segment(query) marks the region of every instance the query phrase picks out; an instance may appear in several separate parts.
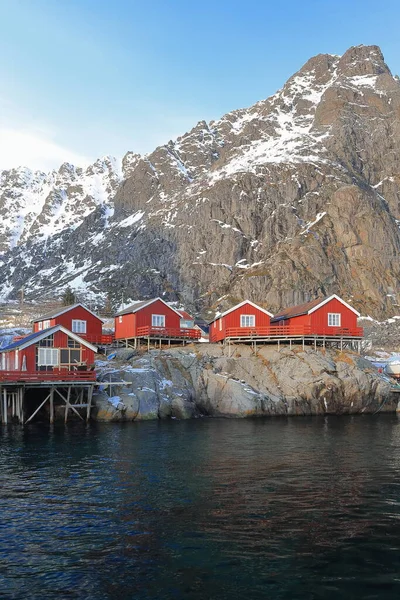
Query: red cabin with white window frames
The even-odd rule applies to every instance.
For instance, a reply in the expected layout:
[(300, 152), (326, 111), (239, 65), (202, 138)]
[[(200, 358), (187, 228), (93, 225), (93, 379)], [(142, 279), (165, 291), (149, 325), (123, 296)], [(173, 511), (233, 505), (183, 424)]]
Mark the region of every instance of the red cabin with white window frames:
[(108, 341), (105, 338), (112, 336), (103, 335), (102, 330), (103, 320), (83, 305), (79, 303), (59, 308), (38, 318), (33, 321), (33, 332), (41, 331), (53, 326), (60, 325), (92, 343), (111, 343), (112, 339)]
[(210, 342), (216, 342), (221, 341), (229, 337), (249, 337), (266, 334), (270, 326), (270, 321), (273, 316), (271, 313), (250, 301), (245, 300), (220, 315), (211, 322), (209, 328), (209, 336)]
[(136, 302), (115, 315), (115, 339), (120, 340), (126, 340), (138, 338), (159, 338), (182, 339), (190, 339), (194, 340), (200, 337), (200, 331), (194, 327), (194, 320), (185, 311), (180, 312), (169, 305), (163, 300), (159, 298), (149, 300)]
[(94, 365), (94, 358), (98, 348), (60, 325), (56, 325), (45, 330), (35, 332), (10, 344), (6, 347), (0, 350), (0, 382), (6, 378), (16, 380), (44, 380), (57, 378), (74, 379), (83, 379), (94, 380), (94, 371), (89, 371)]
[(363, 329), (357, 326), (357, 319), (360, 315), (357, 311), (342, 299), (335, 294), (326, 298), (319, 298), (306, 303), (288, 308), (275, 315), (271, 322), (272, 326), (284, 328), (288, 335), (307, 335), (326, 336), (363, 337)]

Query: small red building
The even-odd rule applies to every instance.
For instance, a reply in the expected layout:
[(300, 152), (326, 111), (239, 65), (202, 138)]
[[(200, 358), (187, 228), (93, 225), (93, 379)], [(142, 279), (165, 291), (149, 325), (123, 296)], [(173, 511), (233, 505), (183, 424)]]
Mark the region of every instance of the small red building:
[(102, 337), (102, 331), (103, 321), (95, 314), (83, 305), (79, 303), (73, 305), (62, 307), (46, 314), (38, 318), (33, 321), (33, 332), (41, 331), (56, 325), (61, 325), (72, 332), (77, 334), (81, 337), (93, 343), (108, 343)]
[(275, 315), (271, 320), (271, 325), (279, 327), (285, 327), (289, 335), (307, 335), (330, 336), (363, 337), (363, 329), (357, 326), (357, 319), (360, 315), (356, 310), (335, 294), (328, 297), (316, 299), (306, 303), (288, 308)]
[(194, 327), (194, 322), (191, 316), (184, 312), (180, 312), (169, 305), (163, 300), (159, 298), (137, 302), (116, 314), (115, 319), (115, 339), (124, 340), (143, 338), (154, 338), (159, 339), (163, 338), (176, 339), (198, 339), (200, 336), (200, 331)]
[(0, 381), (1, 379), (1, 371), (11, 371), (31, 373), (42, 371), (73, 371), (79, 364), (88, 366), (94, 364), (94, 356), (97, 351), (96, 347), (61, 325), (56, 325), (45, 330), (35, 332), (10, 344), (0, 350)]
[(216, 342), (221, 341), (229, 337), (249, 337), (257, 335), (266, 335), (273, 315), (269, 312), (250, 301), (245, 300), (220, 315), (210, 323), (209, 334), (210, 342)]

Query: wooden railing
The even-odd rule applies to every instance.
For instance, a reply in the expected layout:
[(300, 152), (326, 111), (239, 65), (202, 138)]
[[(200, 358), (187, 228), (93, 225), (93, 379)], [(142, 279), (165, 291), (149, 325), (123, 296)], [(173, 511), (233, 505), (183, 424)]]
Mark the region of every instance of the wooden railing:
[(313, 328), (309, 325), (297, 326), (278, 326), (246, 328), (228, 328), (225, 333), (225, 337), (246, 337), (250, 338), (255, 337), (301, 337), (306, 336), (329, 337), (363, 337), (363, 328), (344, 328), (334, 327), (318, 328), (320, 327)]
[(6, 371), (0, 371), (0, 383), (9, 382), (9, 383), (16, 382), (27, 382), (66, 381), (70, 382), (77, 381), (96, 381), (96, 373), (92, 371), (75, 370), (71, 371), (60, 369), (59, 370), (47, 371), (15, 371), (10, 370)]
[(89, 342), (90, 343), (97, 345), (108, 345), (113, 343), (115, 339), (115, 338), (114, 334), (103, 334), (99, 335), (83, 334), (76, 334), (78, 335)]
[(159, 327), (145, 326), (137, 328), (137, 337), (147, 337), (168, 338), (191, 339), (198, 339), (202, 336), (200, 330), (196, 329), (167, 328)]

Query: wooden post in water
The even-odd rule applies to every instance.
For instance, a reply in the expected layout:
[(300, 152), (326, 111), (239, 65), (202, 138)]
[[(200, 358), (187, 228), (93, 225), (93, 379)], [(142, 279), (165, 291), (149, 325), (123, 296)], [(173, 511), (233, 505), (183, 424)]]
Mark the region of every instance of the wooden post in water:
[(88, 422), (90, 418), (90, 416), (92, 400), (94, 386), (92, 384), (88, 389), (88, 401), (87, 406), (86, 421)]
[(65, 408), (65, 413), (64, 422), (67, 423), (68, 418), (68, 414), (70, 403), (70, 398), (72, 386), (68, 386), (67, 397)]
[(7, 397), (7, 392), (6, 388), (3, 388), (3, 423), (7, 424), (8, 422), (8, 416)]
[(54, 387), (52, 386), (50, 390), (50, 399), (49, 403), (50, 407), (49, 413), (50, 419), (50, 423), (53, 424), (54, 422)]

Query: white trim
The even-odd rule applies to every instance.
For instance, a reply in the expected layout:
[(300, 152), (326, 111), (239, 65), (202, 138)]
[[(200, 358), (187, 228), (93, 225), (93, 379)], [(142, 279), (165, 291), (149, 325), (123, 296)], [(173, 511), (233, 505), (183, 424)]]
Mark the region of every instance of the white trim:
[[(103, 323), (106, 322), (94, 313), (81, 303), (78, 303), (64, 308), (57, 312), (51, 315), (50, 320), (55, 318), (78, 307), (81, 307), (99, 320)], [(41, 321), (43, 321), (43, 317), (39, 317), (38, 319), (35, 319), (31, 322), (35, 323)]]
[[(136, 308), (134, 304), (133, 303), (132, 307), (128, 307), (119, 312), (114, 316), (121, 316), (127, 314), (132, 314), (146, 307), (147, 307), (158, 300), (162, 302), (164, 305), (177, 314), (181, 319), (181, 316), (179, 312), (168, 304), (162, 299), (158, 297), (156, 298), (148, 301), (144, 304), (142, 304)], [(129, 312), (124, 312), (128, 310), (129, 308)], [(138, 305), (140, 301), (139, 300)]]
[(310, 314), (314, 312), (321, 307), (329, 302), (333, 299), (336, 299), (359, 317), (360, 317), (360, 313), (335, 294), (334, 294), (322, 301), (317, 305), (308, 311), (307, 314)]
[(57, 325), (44, 331), (39, 335), (25, 343), (22, 338), (20, 345), (14, 347), (9, 350), (5, 348), (0, 351), (1, 352), (5, 351), (9, 352), (17, 349), (21, 350), (28, 347), (49, 336), (59, 331), (63, 332), (68, 336), (76, 341), (97, 353), (97, 347), (91, 344), (76, 334), (67, 329), (61, 325)]
[(273, 315), (265, 309), (248, 300), (245, 300), (240, 303), (229, 309), (217, 317), (219, 318), (223, 317), (237, 309), (247, 304), (251, 305), (254, 308), (266, 314), (270, 317), (271, 317), (272, 319)]

